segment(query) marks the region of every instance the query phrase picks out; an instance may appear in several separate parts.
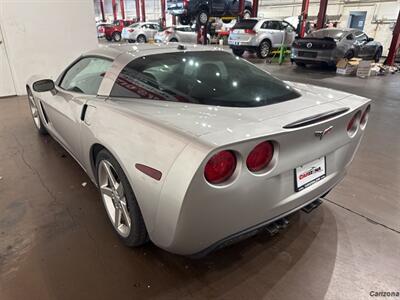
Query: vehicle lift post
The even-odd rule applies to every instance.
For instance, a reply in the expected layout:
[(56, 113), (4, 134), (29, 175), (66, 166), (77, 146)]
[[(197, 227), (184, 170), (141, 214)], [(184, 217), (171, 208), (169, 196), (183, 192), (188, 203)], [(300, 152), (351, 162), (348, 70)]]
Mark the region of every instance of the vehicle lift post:
[(138, 19), (135, 21), (139, 22), (141, 18), (140, 15), (140, 5), (139, 0), (135, 0), (136, 15), (136, 19)]
[(244, 15), (245, 4), (245, 0), (239, 0), (239, 18), (242, 19)]
[(166, 4), (165, 0), (161, 0), (161, 25), (162, 29), (165, 29), (166, 25)]
[(317, 25), (317, 29), (321, 29), (324, 28), (326, 16), (328, 1), (329, 0), (320, 0), (320, 6), (318, 16)]
[(100, 0), (100, 9), (102, 18), (102, 22), (105, 22), (106, 21), (105, 17), (104, 8), (104, 0)]
[(116, 8), (117, 4), (116, 5), (116, 0), (112, 0), (112, 5), (113, 15), (114, 21), (117, 20), (117, 12)]
[(172, 15), (172, 25), (176, 25), (176, 16)]
[(400, 10), (399, 13), (396, 24), (393, 30), (393, 35), (387, 58), (385, 64), (391, 66), (394, 64), (397, 51), (400, 47)]
[(310, 0), (303, 0), (302, 3), (301, 16), (301, 20), (299, 36), (302, 38), (304, 37), (305, 33), (306, 24), (308, 15), (309, 3)]
[(145, 0), (141, 0), (141, 9), (142, 21), (144, 22), (146, 21), (145, 8)]
[(125, 13), (124, 0), (120, 0), (120, 4), (121, 16), (124, 21), (125, 19)]
[[(257, 17), (258, 14), (259, 0), (253, 0), (252, 15), (252, 17)], [(303, 2), (305, 1), (307, 0), (303, 0)]]

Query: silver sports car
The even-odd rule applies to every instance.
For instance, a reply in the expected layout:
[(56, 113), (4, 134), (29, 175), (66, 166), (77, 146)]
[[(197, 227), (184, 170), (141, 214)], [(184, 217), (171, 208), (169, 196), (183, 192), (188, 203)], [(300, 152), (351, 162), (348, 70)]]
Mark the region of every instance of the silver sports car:
[(335, 65), (339, 59), (346, 58), (350, 59), (354, 57), (357, 57), (365, 59), (374, 59), (377, 63), (382, 55), (383, 48), (381, 44), (358, 29), (344, 29), (328, 28), (315, 31), (311, 33), (304, 38), (297, 38), (293, 43), (291, 51), (291, 60), (293, 61), (298, 65), (303, 66), (307, 64), (318, 63), (326, 63), (329, 65)]
[(359, 145), (367, 124), (371, 100), (354, 95), (321, 87), (278, 80), (266, 72), (224, 50), (205, 46), (186, 46), (170, 45), (109, 46), (85, 53), (66, 68), (55, 82), (44, 76), (33, 76), (26, 86), (34, 123), (41, 134), (49, 133), (75, 158), (98, 188), (108, 216), (116, 232), (127, 246), (138, 246), (150, 240), (163, 249), (183, 255), (201, 254), (248, 236), (280, 218), (308, 205), (328, 192), (341, 181)]

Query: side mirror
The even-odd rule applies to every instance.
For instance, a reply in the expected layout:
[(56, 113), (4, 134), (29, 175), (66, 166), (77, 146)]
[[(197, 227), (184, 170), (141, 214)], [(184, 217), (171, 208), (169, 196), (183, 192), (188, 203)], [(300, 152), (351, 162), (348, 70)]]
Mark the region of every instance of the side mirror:
[(367, 42), (375, 41), (374, 40), (374, 39), (369, 37), (368, 36)]
[(39, 92), (44, 92), (51, 91), (55, 89), (55, 85), (52, 79), (44, 79), (42, 80), (41, 80), (34, 82), (32, 87), (34, 91)]

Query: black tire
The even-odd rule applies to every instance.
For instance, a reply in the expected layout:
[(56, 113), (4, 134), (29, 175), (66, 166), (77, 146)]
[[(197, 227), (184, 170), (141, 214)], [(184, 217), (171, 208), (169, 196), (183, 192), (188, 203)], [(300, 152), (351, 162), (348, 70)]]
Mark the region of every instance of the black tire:
[(295, 61), (295, 63), (298, 67), (302, 67), (302, 68), (306, 67), (306, 64), (302, 62)]
[(136, 40), (138, 43), (146, 43), (146, 37), (142, 34), (138, 36)]
[(178, 22), (182, 25), (189, 25), (189, 24), (191, 20), (188, 16), (180, 16), (178, 21), (180, 21)]
[(378, 63), (382, 55), (382, 48), (378, 48), (373, 58), (376, 63)]
[(232, 51), (235, 56), (237, 56), (241, 57), (244, 53), (245, 50), (241, 49), (237, 49), (233, 48)]
[(128, 43), (134, 43), (134, 40), (130, 39), (129, 38)]
[(249, 8), (245, 9), (243, 13), (243, 18), (241, 19), (247, 19), (251, 18), (252, 14), (252, 13), (251, 9), (247, 9)]
[(112, 37), (108, 36), (105, 36), (106, 40), (108, 41), (112, 41)]
[[(96, 178), (99, 183), (99, 166), (102, 161), (106, 161), (111, 164), (116, 175), (122, 185), (124, 192), (125, 197), (129, 215), (131, 220), (131, 228), (128, 236), (124, 237), (119, 234), (115, 229), (110, 218), (109, 217), (110, 222), (113, 227), (115, 232), (125, 245), (129, 247), (136, 247), (142, 245), (148, 241), (148, 236), (144, 221), (138, 204), (132, 189), (127, 178), (117, 160), (113, 157), (111, 153), (105, 149), (102, 149), (98, 154), (96, 158)], [(100, 192), (101, 198), (102, 196)]]
[(206, 25), (208, 22), (209, 18), (209, 14), (207, 10), (203, 9), (201, 9), (198, 13), (196, 19), (197, 24), (202, 25)]
[(122, 33), (117, 31), (113, 33), (112, 36), (113, 41), (118, 42), (120, 42), (122, 38), (121, 34)]
[(344, 56), (344, 58), (348, 59), (352, 59), (354, 56), (354, 51), (352, 50), (350, 50), (346, 52)]
[(172, 42), (177, 42), (179, 41), (175, 38), (173, 38), (169, 41)]
[[(31, 91), (29, 87), (27, 87), (28, 102), (31, 110), (31, 114), (35, 127), (38, 131), (40, 135), (46, 135), (49, 133), (48, 132), (43, 122), (39, 112), (40, 108), (39, 107), (40, 104), (35, 100)], [(32, 112), (32, 108), (33, 104), (36, 109), (38, 116), (37, 115), (38, 121), (38, 123), (36, 123), (35, 119)], [(34, 103), (31, 103), (31, 101), (34, 101)]]
[(257, 49), (257, 54), (258, 58), (262, 58), (263, 59), (267, 58), (271, 51), (271, 42), (268, 40), (263, 40), (260, 44), (258, 48)]

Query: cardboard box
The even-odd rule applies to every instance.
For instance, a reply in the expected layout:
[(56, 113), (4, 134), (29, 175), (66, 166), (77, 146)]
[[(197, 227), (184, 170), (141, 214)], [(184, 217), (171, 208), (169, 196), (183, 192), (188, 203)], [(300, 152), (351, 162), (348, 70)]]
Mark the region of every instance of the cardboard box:
[(362, 59), (356, 58), (350, 59), (350, 60), (343, 58), (338, 61), (336, 65), (337, 68), (336, 73), (342, 75), (352, 75), (356, 73), (358, 66), (361, 60)]
[(371, 76), (371, 70), (373, 66), (372, 61), (361, 61), (358, 66), (357, 71), (357, 77), (363, 78), (367, 78), (367, 77)]

